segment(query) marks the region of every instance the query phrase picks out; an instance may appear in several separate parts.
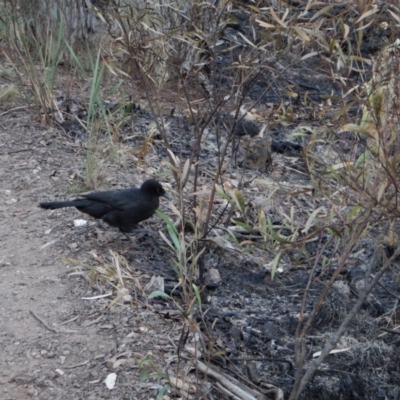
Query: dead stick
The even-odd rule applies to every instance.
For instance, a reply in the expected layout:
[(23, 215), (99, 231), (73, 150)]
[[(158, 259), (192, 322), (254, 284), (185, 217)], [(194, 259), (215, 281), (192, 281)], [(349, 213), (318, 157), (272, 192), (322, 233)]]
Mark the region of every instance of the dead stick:
[(1, 153), (0, 154), (1, 155), (13, 154), (21, 152), (29, 151), (33, 151), (35, 149), (31, 148), (26, 148), (22, 149), (19, 149), (5, 152)]
[(60, 332), (54, 328), (50, 326), (42, 319), (32, 310), (29, 310), (30, 314), (41, 323), (49, 330), (53, 332), (58, 334)]

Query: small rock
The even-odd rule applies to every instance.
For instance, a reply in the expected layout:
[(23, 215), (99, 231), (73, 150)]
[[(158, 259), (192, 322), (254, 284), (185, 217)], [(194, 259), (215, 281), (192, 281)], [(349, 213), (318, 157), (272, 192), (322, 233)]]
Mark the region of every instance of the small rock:
[(77, 227), (86, 226), (88, 223), (88, 221), (83, 219), (78, 219), (74, 220), (74, 226)]
[(34, 386), (32, 385), (28, 385), (28, 388), (27, 386), (26, 391), (27, 395), (32, 396), (32, 397), (35, 396), (37, 392)]
[(116, 382), (117, 374), (115, 373), (111, 373), (106, 377), (105, 381), (104, 381), (108, 389), (111, 390), (114, 388)]
[(6, 205), (10, 205), (13, 204), (17, 202), (17, 199), (13, 198), (9, 199), (11, 200), (7, 200), (4, 202)]
[(264, 338), (268, 340), (276, 340), (278, 331), (277, 328), (274, 323), (273, 323), (269, 321), (263, 325), (261, 329), (261, 333), (263, 337)]
[(221, 277), (218, 269), (214, 268), (210, 268), (205, 274), (205, 283), (208, 289), (216, 288), (218, 286), (221, 281)]

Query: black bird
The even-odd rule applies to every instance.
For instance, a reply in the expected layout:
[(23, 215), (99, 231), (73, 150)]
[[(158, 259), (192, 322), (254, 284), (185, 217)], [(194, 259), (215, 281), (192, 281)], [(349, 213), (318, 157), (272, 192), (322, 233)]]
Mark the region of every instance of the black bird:
[(169, 197), (159, 182), (153, 179), (149, 179), (142, 184), (140, 188), (133, 188), (124, 190), (108, 191), (103, 191), (82, 195), (78, 199), (67, 201), (61, 201), (43, 202), (38, 205), (44, 209), (57, 209), (67, 207), (75, 207), (81, 212), (102, 220), (111, 226), (118, 227), (121, 232), (125, 234), (131, 232), (136, 224), (151, 217), (159, 206), (159, 197)]

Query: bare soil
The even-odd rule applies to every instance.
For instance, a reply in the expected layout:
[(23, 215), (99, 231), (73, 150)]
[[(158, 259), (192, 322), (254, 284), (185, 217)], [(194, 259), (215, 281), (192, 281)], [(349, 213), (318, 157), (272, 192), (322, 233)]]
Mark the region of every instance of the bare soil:
[[(79, 276), (70, 276), (74, 266), (64, 258), (92, 260), (94, 264), (108, 256), (110, 247), (121, 254), (130, 255), (131, 265), (146, 266), (153, 238), (143, 238), (151, 243), (138, 246), (125, 242), (112, 229), (93, 226), (86, 228), (73, 228), (73, 220), (83, 215), (72, 209), (49, 214), (37, 207), (38, 202), (58, 195), (68, 197), (76, 184), (74, 171), (84, 165), (83, 153), (73, 140), (36, 123), (33, 115), (23, 111), (8, 114), (1, 128), (0, 139), (1, 210), (0, 253), (1, 293), (0, 380), (3, 400), (20, 400), (29, 398), (48, 399), (106, 399), (152, 398), (161, 385), (148, 379), (144, 382), (140, 382), (138, 362), (146, 356), (156, 360), (159, 367), (163, 365), (162, 357), (174, 349), (175, 328), (145, 307), (133, 308), (130, 303), (108, 308), (109, 299), (86, 300), (82, 298), (102, 295)], [(110, 392), (103, 381), (111, 372), (117, 372), (116, 387)], [(121, 375), (114, 366), (117, 358), (124, 371)], [(125, 186), (135, 186), (141, 178), (136, 176), (137, 182), (124, 181)], [(138, 279), (147, 277), (140, 271)]]

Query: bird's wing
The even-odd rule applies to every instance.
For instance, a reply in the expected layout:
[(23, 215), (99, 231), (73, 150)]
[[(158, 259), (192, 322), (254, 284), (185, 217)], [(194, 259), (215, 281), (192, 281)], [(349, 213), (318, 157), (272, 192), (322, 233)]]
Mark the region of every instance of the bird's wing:
[(117, 191), (111, 191), (95, 192), (82, 196), (86, 199), (105, 204), (110, 206), (114, 209), (119, 210), (125, 210), (129, 208), (135, 207), (136, 204), (140, 203), (141, 195), (140, 189), (135, 188)]

